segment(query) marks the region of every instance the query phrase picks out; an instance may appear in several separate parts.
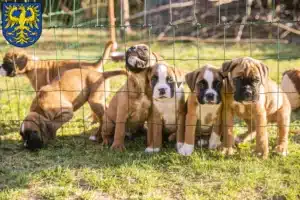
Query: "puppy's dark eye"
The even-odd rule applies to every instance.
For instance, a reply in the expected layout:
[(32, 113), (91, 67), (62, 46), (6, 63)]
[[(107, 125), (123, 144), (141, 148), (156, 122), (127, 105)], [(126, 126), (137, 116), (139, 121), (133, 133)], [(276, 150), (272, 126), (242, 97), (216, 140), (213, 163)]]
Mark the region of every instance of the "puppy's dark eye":
[(222, 85), (222, 82), (220, 81), (216, 81), (215, 84), (216, 89), (220, 89)]
[(260, 80), (259, 78), (254, 78), (253, 82), (257, 84), (261, 81)]
[(202, 81), (198, 82), (198, 84), (197, 84), (200, 89), (204, 89), (205, 87), (205, 86), (204, 82), (200, 82)]
[(168, 83), (173, 83), (174, 81), (172, 77), (168, 76), (166, 79)]
[(235, 83), (241, 78), (235, 77), (237, 78), (232, 78), (233, 83)]
[(153, 77), (152, 75), (151, 81), (157, 81), (158, 79), (158, 78), (155, 74)]

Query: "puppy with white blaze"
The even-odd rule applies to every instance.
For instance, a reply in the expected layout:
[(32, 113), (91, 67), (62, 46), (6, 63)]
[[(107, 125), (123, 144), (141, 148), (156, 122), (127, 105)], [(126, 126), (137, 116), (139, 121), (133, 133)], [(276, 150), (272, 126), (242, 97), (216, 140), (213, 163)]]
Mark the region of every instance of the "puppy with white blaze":
[(159, 151), (162, 145), (162, 135), (169, 134), (168, 140), (170, 141), (174, 139), (176, 134), (177, 142), (179, 139), (179, 132), (182, 132), (184, 128), (184, 120), (185, 116), (184, 109), (184, 74), (177, 68), (170, 66), (166, 63), (158, 63), (150, 68), (148, 72), (148, 78), (150, 86), (152, 90), (152, 105), (148, 122), (147, 147), (145, 151), (146, 152), (150, 153)]
[(185, 126), (184, 139), (184, 143), (181, 141), (178, 142), (178, 152), (183, 155), (191, 155), (194, 149), (196, 135), (201, 138), (197, 141), (199, 146), (204, 146), (208, 144), (209, 149), (215, 149), (221, 144), (220, 139), (220, 131), (221, 95), (221, 91), (223, 80), (220, 70), (211, 65), (208, 64), (203, 67), (187, 74), (186, 73), (185, 79), (187, 84), (191, 91), (187, 101), (187, 112), (185, 120)]

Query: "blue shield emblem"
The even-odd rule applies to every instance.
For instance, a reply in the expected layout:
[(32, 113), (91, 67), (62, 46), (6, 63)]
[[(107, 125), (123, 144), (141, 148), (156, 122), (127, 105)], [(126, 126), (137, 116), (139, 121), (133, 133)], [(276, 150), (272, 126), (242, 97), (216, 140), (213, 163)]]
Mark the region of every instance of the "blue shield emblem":
[(35, 43), (39, 38), (42, 32), (42, 10), (41, 3), (24, 3), (2, 2), (2, 29), (3, 35), (8, 42), (13, 45), (19, 47), (27, 47)]

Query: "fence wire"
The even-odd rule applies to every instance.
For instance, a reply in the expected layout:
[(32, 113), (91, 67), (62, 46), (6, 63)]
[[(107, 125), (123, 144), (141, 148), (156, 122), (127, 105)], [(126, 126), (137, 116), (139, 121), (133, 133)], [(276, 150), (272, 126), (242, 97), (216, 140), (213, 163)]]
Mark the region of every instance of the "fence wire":
[[(120, 13), (124, 13), (122, 1), (115, 1), (116, 26), (112, 27), (108, 21), (108, 1), (102, 0), (75, 0), (71, 1), (65, 0), (43, 0), (43, 34), (37, 43), (26, 49), (27, 53), (36, 57), (41, 61), (50, 61), (75, 60), (79, 62), (88, 61), (92, 62), (102, 55), (105, 43), (109, 40), (109, 33), (111, 28), (116, 28), (117, 32), (118, 51), (124, 52), (132, 45), (144, 43), (162, 55), (165, 61), (178, 68), (191, 72), (207, 63), (214, 64), (219, 68), (224, 61), (243, 56), (250, 56), (267, 63), (276, 60), (276, 66), (269, 66), (272, 72), (276, 71), (276, 76), (271, 77), (280, 84), (283, 70), (295, 67), (293, 63), (300, 59), (298, 53), (292, 52), (299, 39), (299, 20), (298, 3), (293, 9), (289, 3), (281, 4), (274, 0), (270, 6), (270, 1), (254, 0), (237, 1), (233, 0), (226, 1), (222, 0), (211, 1), (197, 0), (190, 1), (186, 0), (144, 0), (142, 5), (129, 7), (134, 10), (129, 19), (125, 19)], [(23, 120), (29, 112), (30, 104), (37, 93), (25, 76), (11, 77), (1, 77), (1, 115), (0, 119), (1, 125), (1, 146), (5, 147), (9, 142), (14, 142)], [(91, 125), (91, 110), (86, 103), (75, 114), (71, 120), (59, 129), (59, 135), (68, 136), (81, 133), (85, 136), (90, 134), (98, 128), (98, 124)], [(126, 77), (110, 79), (111, 90), (98, 91), (104, 93), (109, 92), (110, 96), (105, 103), (108, 107), (111, 98), (125, 82)], [(125, 67), (124, 61), (115, 63), (110, 60), (104, 66), (104, 71)], [(290, 125), (291, 129), (299, 129), (300, 115), (295, 114)], [(235, 119), (234, 126), (239, 133), (246, 128), (245, 123), (239, 119)], [(4, 37), (1, 41), (2, 48), (1, 53), (3, 58), (6, 51), (13, 47), (5, 43)], [(40, 78), (38, 71), (40, 66), (34, 65), (35, 76)], [(269, 128), (276, 128), (275, 124), (268, 124)], [(240, 49), (241, 53), (234, 53), (235, 49)], [(191, 91), (186, 90), (186, 98)], [(216, 51), (223, 48), (222, 54)], [(287, 12), (282, 15), (283, 9)], [(58, 91), (61, 93), (70, 91)]]

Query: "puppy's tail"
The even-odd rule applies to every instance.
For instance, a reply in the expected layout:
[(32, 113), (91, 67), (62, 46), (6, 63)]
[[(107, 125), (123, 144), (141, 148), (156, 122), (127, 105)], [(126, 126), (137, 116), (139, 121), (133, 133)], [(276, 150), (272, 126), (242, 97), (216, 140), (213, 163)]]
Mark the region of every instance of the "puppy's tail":
[(112, 48), (114, 44), (113, 41), (109, 41), (105, 46), (105, 48), (102, 56), (95, 64), (94, 62), (94, 67), (98, 72), (102, 72), (103, 70), (103, 66), (109, 58), (111, 51)]
[(104, 79), (107, 79), (115, 76), (122, 75), (127, 75), (128, 77), (128, 72), (124, 70), (115, 70), (113, 71), (106, 71), (102, 73)]

